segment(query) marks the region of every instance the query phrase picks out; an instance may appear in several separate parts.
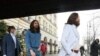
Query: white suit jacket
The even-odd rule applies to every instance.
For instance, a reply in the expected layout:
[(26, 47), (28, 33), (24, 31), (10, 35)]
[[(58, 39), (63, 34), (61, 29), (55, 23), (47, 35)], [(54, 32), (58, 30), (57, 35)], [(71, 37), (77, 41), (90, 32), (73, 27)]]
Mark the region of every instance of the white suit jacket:
[(59, 56), (80, 56), (80, 52), (76, 53), (72, 52), (71, 49), (78, 49), (79, 51), (79, 34), (77, 30), (77, 27), (75, 25), (65, 24), (62, 35), (61, 42), (62, 47), (58, 55)]

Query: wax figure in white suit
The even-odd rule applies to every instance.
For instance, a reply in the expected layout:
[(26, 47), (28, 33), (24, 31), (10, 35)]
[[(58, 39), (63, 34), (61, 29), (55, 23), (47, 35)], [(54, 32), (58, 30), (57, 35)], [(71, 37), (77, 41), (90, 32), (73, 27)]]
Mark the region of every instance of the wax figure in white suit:
[(80, 56), (80, 54), (79, 47), (80, 49), (79, 42), (79, 34), (77, 30), (77, 28), (79, 25), (79, 20), (80, 22), (79, 18), (78, 13), (72, 13), (69, 18), (67, 22), (64, 27), (62, 35), (61, 42), (62, 47), (60, 51), (58, 56)]

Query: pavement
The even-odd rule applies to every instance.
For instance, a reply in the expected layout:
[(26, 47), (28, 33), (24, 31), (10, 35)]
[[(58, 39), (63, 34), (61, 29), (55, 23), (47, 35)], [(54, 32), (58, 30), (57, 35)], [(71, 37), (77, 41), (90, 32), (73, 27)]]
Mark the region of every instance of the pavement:
[(90, 56), (90, 54), (86, 52), (84, 55), (85, 56)]
[[(58, 54), (48, 54), (45, 56), (58, 56)], [(88, 54), (84, 54), (86, 55), (82, 55), (85, 56), (91, 56)], [(98, 56), (100, 56), (99, 54)]]
[[(86, 53), (84, 53), (86, 54), (82, 56), (90, 56), (90, 54)], [(100, 56), (100, 54), (97, 55)]]
[(58, 54), (46, 54), (46, 56), (58, 56)]

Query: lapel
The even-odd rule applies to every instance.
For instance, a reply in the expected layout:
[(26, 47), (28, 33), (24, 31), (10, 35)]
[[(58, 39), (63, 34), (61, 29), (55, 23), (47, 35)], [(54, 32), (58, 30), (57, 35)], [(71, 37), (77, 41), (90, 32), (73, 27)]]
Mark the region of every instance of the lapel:
[(17, 37), (15, 35), (16, 39), (16, 48), (17, 48), (19, 44), (18, 41)]
[[(13, 41), (14, 47), (15, 45), (14, 40), (13, 39), (11, 35), (11, 34), (8, 35), (10, 36), (12, 43)], [(17, 37), (16, 40), (16, 49), (19, 44), (18, 43)], [(15, 37), (16, 37), (16, 36), (15, 35)]]
[(11, 35), (10, 33), (9, 36), (11, 40), (15, 47), (15, 45), (14, 41)]

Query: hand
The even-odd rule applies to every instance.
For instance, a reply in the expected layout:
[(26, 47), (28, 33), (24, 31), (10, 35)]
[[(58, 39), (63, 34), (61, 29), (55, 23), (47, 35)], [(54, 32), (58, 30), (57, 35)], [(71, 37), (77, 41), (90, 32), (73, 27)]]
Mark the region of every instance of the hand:
[(32, 50), (30, 50), (30, 52), (31, 56), (36, 56), (34, 51)]
[(2, 55), (5, 56), (7, 55)]
[(78, 50), (72, 50), (72, 52), (77, 53), (80, 51)]
[(80, 52), (78, 50), (74, 50), (75, 54), (76, 53)]
[(40, 51), (40, 48), (38, 48), (38, 51)]

